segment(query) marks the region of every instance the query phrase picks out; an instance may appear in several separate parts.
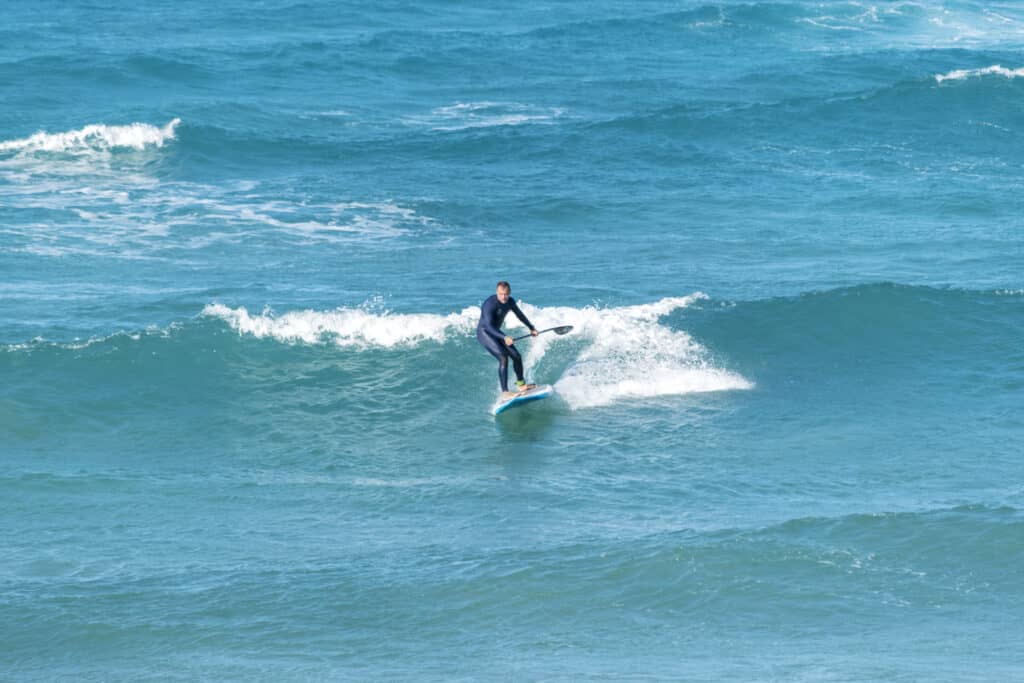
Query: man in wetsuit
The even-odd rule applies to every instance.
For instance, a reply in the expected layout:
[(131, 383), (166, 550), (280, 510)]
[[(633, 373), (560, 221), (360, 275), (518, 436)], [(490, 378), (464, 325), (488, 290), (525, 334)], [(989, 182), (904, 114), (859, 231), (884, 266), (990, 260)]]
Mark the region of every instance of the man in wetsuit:
[[(518, 307), (515, 301), (510, 295), (510, 286), (508, 282), (502, 281), (497, 284), (496, 293), (485, 300), (481, 306), (481, 315), (476, 334), (478, 340), (499, 362), (499, 376), (503, 399), (507, 399), (536, 386), (525, 382), (521, 355), (513, 344), (514, 340), (500, 329), (509, 311), (513, 312), (520, 321), (530, 329), (531, 335), (535, 336), (539, 333)], [(508, 357), (512, 358), (516, 379), (517, 392), (510, 392), (508, 386)]]

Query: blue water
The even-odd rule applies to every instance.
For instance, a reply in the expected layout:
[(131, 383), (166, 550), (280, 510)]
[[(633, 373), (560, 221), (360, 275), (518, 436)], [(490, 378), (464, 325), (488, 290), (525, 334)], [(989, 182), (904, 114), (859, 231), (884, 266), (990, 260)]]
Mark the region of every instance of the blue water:
[[(1024, 678), (1024, 192), (1024, 7), (1012, 2), (621, 2), (561, 3), (107, 2), (79, 0), (6, 5), (0, 38), (0, 680), (1010, 680)], [(557, 396), (495, 417), (497, 365), (473, 338), (479, 304), (503, 278), (537, 326), (574, 325), (573, 333), (520, 342), (530, 380), (554, 384)]]

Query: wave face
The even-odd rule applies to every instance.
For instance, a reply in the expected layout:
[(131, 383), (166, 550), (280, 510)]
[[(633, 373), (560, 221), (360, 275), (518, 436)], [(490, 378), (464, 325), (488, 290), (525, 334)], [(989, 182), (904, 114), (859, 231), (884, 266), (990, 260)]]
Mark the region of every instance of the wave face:
[[(15, 680), (852, 680), (1003, 681), (1021, 676), (1024, 353), (1023, 210), (1024, 8), (1013, 2), (820, 0), (537, 3), (178, 2), (5, 4), (0, 32), (0, 623), (5, 624), (0, 677)], [(503, 279), (537, 327), (574, 326), (518, 342), (529, 380), (555, 385), (555, 397), (493, 417), (498, 365), (473, 338), (481, 303)]]

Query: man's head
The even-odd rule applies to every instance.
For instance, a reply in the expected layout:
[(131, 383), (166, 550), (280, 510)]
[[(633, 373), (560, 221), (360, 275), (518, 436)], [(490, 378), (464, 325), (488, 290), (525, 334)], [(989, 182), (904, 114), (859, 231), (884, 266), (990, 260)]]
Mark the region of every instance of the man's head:
[(496, 295), (500, 303), (507, 303), (510, 297), (511, 288), (509, 283), (505, 281), (501, 281), (497, 283), (496, 290)]

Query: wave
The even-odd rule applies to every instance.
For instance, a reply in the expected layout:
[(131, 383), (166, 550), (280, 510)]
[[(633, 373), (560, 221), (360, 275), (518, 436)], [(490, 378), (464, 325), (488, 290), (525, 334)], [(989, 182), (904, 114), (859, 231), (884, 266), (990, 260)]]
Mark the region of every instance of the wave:
[(429, 125), (436, 131), (454, 131), (477, 128), (486, 128), (500, 126), (515, 126), (527, 124), (552, 124), (566, 112), (561, 108), (546, 108), (514, 103), (482, 101), (482, 102), (458, 103), (434, 109), (429, 116), (409, 118), (409, 122)]
[(0, 152), (12, 152), (22, 154), (40, 152), (53, 153), (84, 154), (100, 151), (107, 152), (118, 149), (129, 149), (142, 150), (149, 146), (160, 147), (175, 137), (175, 130), (181, 122), (181, 118), (175, 118), (160, 128), (144, 122), (118, 126), (110, 126), (102, 124), (91, 124), (77, 130), (58, 133), (39, 132), (26, 138), (0, 142)]
[[(521, 345), (527, 374), (535, 380), (554, 384), (563, 401), (573, 409), (609, 405), (622, 400), (752, 388), (753, 382), (713, 362), (711, 353), (684, 331), (664, 324), (664, 318), (706, 298), (706, 294), (696, 293), (688, 296), (664, 298), (654, 303), (619, 307), (536, 307), (521, 301), (523, 310), (539, 328), (573, 324), (573, 332), (563, 337), (544, 334)], [(206, 305), (195, 320), (141, 332), (123, 332), (70, 343), (55, 343), (40, 339), (2, 347), (10, 354), (43, 353), (38, 362), (51, 362), (53, 352), (62, 355), (90, 348), (89, 357), (126, 354), (130, 359), (155, 344), (173, 344), (177, 354), (189, 354), (180, 345), (207, 347), (218, 333), (216, 322), (226, 325), (240, 337), (271, 340), (286, 346), (270, 353), (279, 354), (289, 346), (302, 345), (337, 350), (349, 356), (363, 352), (389, 353), (388, 363), (410, 364), (419, 353), (467, 354), (480, 361), (480, 367), (492, 363), (472, 337), (481, 311), (477, 306), (446, 314), (390, 312), (371, 302), (358, 307), (322, 311), (300, 310), (277, 314), (269, 310), (254, 314), (244, 307), (231, 307), (217, 302)], [(493, 375), (487, 372), (474, 381), (494, 383)]]
[[(1008, 391), (1019, 385), (1021, 356), (1019, 327), (1024, 299), (1017, 290), (973, 291), (878, 283), (772, 299), (733, 302), (714, 300), (700, 292), (632, 306), (537, 307), (521, 301), (522, 308), (539, 328), (572, 324), (572, 332), (564, 336), (546, 334), (519, 344), (529, 380), (553, 384), (565, 405), (572, 409), (617, 405), (633, 401), (724, 391), (739, 391), (795, 381), (819, 382), (821, 376), (835, 378), (849, 371), (862, 378), (867, 366), (898, 382), (966, 382), (970, 390)], [(446, 313), (388, 311), (378, 302), (329, 310), (260, 311), (215, 302), (207, 304), (195, 318), (166, 326), (65, 342), (38, 340), (0, 346), (0, 362), (27, 373), (25, 381), (56, 368), (89, 374), (92, 362), (129, 369), (137, 358), (164, 358), (187, 367), (196, 353), (212, 353), (242, 365), (230, 371), (245, 375), (250, 364), (342, 362), (360, 383), (395, 371), (417, 386), (438, 363), (475, 368), (451, 379), (460, 390), (485, 396), (496, 390), (492, 362), (473, 337), (480, 310), (476, 306)], [(521, 335), (516, 322), (509, 320), (509, 331)], [(146, 372), (166, 372), (159, 363)], [(251, 339), (272, 343), (254, 346)]]
[(988, 67), (976, 69), (956, 70), (934, 76), (936, 82), (941, 83), (948, 80), (956, 81), (971, 78), (978, 78), (989, 75), (997, 75), (1009, 79), (1024, 76), (1024, 68), (1010, 69), (1005, 68), (999, 65), (993, 65)]
[[(602, 577), (631, 577), (617, 586), (607, 600), (672, 614), (744, 614), (766, 630), (778, 628), (777, 612), (795, 606), (816, 614), (816, 623), (831, 631), (847, 627), (852, 614), (876, 614), (879, 603), (933, 610), (936, 604), (978, 609), (979, 593), (1017, 594), (1019, 577), (1006, 569), (1024, 557), (1021, 539), (1024, 520), (1018, 508), (975, 505), (904, 512), (857, 513), (833, 517), (810, 517), (744, 528), (701, 530), (690, 528), (632, 534), (615, 525), (615, 543), (604, 537), (580, 541), (578, 528), (561, 535), (557, 530), (532, 549), (531, 561), (523, 565), (521, 553), (495, 553), (473, 564), (460, 579), (461, 589), (475, 584), (501, 587), (498, 596), (518, 596), (534, 587), (550, 587), (552, 576), (564, 582), (568, 598), (586, 603), (603, 583)], [(427, 576), (422, 588), (436, 602), (452, 587)], [(532, 617), (544, 620), (543, 608)], [(497, 610), (506, 611), (509, 605), (499, 604)]]
[[(976, 590), (989, 585), (1012, 586), (1016, 577), (1007, 576), (1004, 568), (1007, 558), (1020, 558), (1024, 552), (1020, 537), (1024, 519), (1019, 509), (1004, 505), (966, 505), (957, 507), (898, 512), (857, 513), (831, 517), (810, 517), (777, 522), (761, 527), (698, 532), (690, 530), (663, 533), (626, 543), (607, 556), (596, 551), (590, 560), (609, 565), (614, 571), (635, 573), (647, 570), (664, 570), (667, 577), (676, 577), (676, 585), (662, 588), (644, 586), (637, 590), (654, 592), (668, 601), (703, 599), (725, 604), (749, 601), (750, 595), (732, 590), (736, 581), (748, 581), (752, 571), (775, 588), (761, 597), (770, 600), (805, 593), (807, 584), (821, 587), (818, 599), (827, 602), (856, 583), (865, 582), (906, 595), (946, 595), (969, 604)], [(680, 578), (678, 571), (679, 558), (687, 559), (690, 569)], [(704, 577), (702, 581), (692, 581), (694, 574)], [(730, 568), (745, 568), (737, 573)]]
[[(752, 388), (753, 384), (740, 375), (712, 364), (707, 350), (686, 333), (660, 324), (661, 318), (707, 297), (700, 292), (689, 296), (666, 298), (652, 304), (607, 308), (535, 307), (522, 302), (523, 311), (540, 328), (567, 324), (575, 327), (569, 339), (544, 334), (531, 341), (523, 360), (528, 374), (549, 364), (557, 367), (542, 369), (560, 374), (553, 382), (560, 396), (574, 409), (608, 405), (622, 400)], [(413, 347), (425, 342), (442, 343), (471, 335), (479, 318), (479, 307), (471, 307), (448, 315), (376, 313), (364, 308), (329, 311), (296, 311), (277, 316), (269, 312), (252, 316), (246, 309), (210, 304), (202, 313), (225, 321), (240, 334), (273, 339), (286, 343), (327, 343), (354, 349)], [(573, 352), (559, 353), (571, 340)], [(548, 356), (559, 356), (549, 363)]]
[[(1018, 289), (976, 291), (881, 283), (769, 299), (733, 302), (714, 300), (700, 292), (632, 306), (539, 307), (520, 302), (527, 315), (540, 328), (572, 324), (572, 333), (562, 336), (547, 334), (519, 344), (529, 380), (553, 384), (561, 398), (573, 409), (612, 405), (631, 400), (722, 391), (749, 390), (762, 381), (770, 383), (791, 375), (863, 373), (865, 366), (877, 367), (889, 375), (916, 377), (914, 368), (948, 367), (941, 381), (957, 381), (966, 374), (982, 372), (970, 382), (1008, 386), (1017, 381), (1013, 364), (1019, 360), (1019, 322), (1024, 301)], [(267, 340), (279, 345), (276, 350), (256, 351), (286, 358), (294, 346), (308, 347), (318, 358), (341, 352), (346, 359), (374, 352), (389, 363), (418, 367), (417, 359), (437, 354), (486, 367), (492, 362), (478, 347), (473, 335), (480, 311), (476, 306), (445, 313), (387, 311), (379, 301), (329, 310), (256, 311), (212, 301), (193, 319), (162, 328), (63, 343), (40, 340), (4, 345), (4, 356), (41, 352), (63, 354), (87, 348), (101, 354), (128, 352), (140, 344), (158, 351), (165, 343), (207, 346), (225, 332), (233, 332), (245, 348), (247, 339)], [(490, 372), (482, 372), (466, 386), (480, 390), (494, 382)]]

